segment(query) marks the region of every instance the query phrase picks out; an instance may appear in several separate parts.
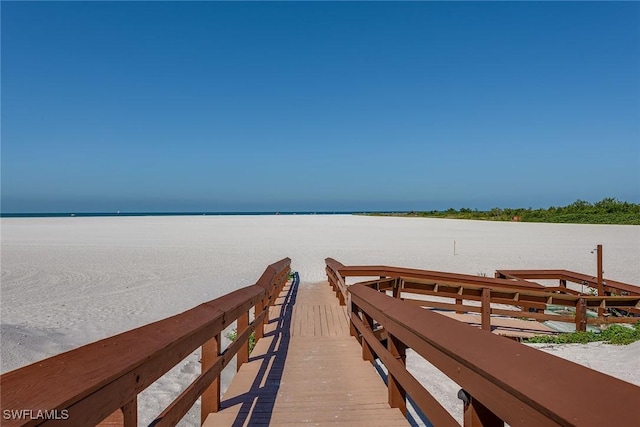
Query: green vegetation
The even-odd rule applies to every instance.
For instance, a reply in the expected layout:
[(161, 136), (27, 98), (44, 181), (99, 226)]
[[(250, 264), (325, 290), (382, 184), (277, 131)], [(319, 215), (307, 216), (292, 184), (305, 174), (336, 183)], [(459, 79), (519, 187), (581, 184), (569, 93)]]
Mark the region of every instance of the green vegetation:
[(640, 225), (640, 204), (619, 201), (613, 198), (606, 198), (593, 204), (583, 200), (579, 200), (565, 207), (550, 207), (546, 209), (518, 208), (494, 208), (489, 211), (481, 211), (464, 208), (458, 210), (451, 208), (445, 211), (426, 211), (390, 214), (382, 213), (375, 213), (369, 215), (392, 216), (428, 217), (456, 219), (495, 220), (496, 221), (512, 221), (558, 223), (611, 224)]
[[(252, 332), (249, 337), (249, 352), (250, 354), (253, 350), (255, 346), (256, 342), (255, 336), (255, 332)], [(228, 333), (225, 335), (229, 340), (234, 341), (237, 337), (238, 336), (237, 329), (232, 330), (234, 331)]]
[(611, 344), (620, 345), (626, 345), (640, 340), (640, 320), (631, 328), (620, 325), (611, 325), (606, 329), (598, 333), (594, 332), (574, 332), (555, 335), (539, 336), (527, 339), (525, 342), (530, 343), (548, 343), (557, 344), (580, 343), (582, 344), (592, 342), (600, 341)]

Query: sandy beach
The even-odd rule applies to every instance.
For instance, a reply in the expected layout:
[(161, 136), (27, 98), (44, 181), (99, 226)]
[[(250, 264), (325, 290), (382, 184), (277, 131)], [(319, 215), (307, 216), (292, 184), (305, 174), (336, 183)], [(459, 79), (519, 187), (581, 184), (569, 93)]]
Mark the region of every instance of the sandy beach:
[[(381, 264), (493, 276), (495, 269), (560, 268), (596, 275), (596, 255), (591, 253), (597, 244), (603, 244), (605, 277), (640, 285), (640, 226), (540, 224), (340, 215), (275, 216), (80, 217), (58, 218), (2, 218), (1, 223), (2, 252), (1, 311), (1, 370), (5, 372), (70, 349), (177, 313), (255, 282), (267, 265), (288, 256), (304, 284), (325, 281), (324, 258), (332, 257), (346, 264)], [(640, 385), (640, 349), (637, 345), (618, 347), (600, 344), (539, 347), (543, 350)], [(140, 422), (149, 422), (199, 371), (198, 354), (194, 353), (139, 397)], [(420, 380), (425, 381), (432, 373), (423, 361), (409, 358), (409, 367)], [(460, 404), (447, 387), (433, 392), (455, 411), (461, 412)], [(181, 425), (195, 425), (196, 410), (192, 410)]]

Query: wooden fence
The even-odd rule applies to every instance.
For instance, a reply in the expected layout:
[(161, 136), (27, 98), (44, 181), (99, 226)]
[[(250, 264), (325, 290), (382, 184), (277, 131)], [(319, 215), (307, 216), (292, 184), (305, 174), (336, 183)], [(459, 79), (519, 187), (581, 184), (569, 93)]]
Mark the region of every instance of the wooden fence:
[[(87, 345), (4, 374), (0, 378), (2, 425), (8, 427), (18, 426), (57, 425), (85, 427), (99, 424), (128, 426), (137, 426), (137, 395), (198, 348), (202, 347), (201, 374), (152, 422), (153, 426), (174, 426), (201, 396), (202, 421), (209, 413), (218, 411), (220, 404), (220, 373), (237, 353), (238, 368), (249, 359), (248, 338), (255, 331), (257, 340), (263, 336), (263, 324), (268, 322), (269, 309), (287, 281), (290, 268), (290, 259), (286, 258), (269, 266), (255, 284), (230, 293), (172, 317)], [(237, 337), (225, 350), (221, 351), (221, 332), (237, 320)], [(254, 318), (250, 322), (251, 310)]]
[[(483, 329), (489, 329), (489, 318), (490, 314), (533, 319), (541, 321), (548, 320), (575, 322), (577, 330), (586, 330), (586, 324), (602, 324), (614, 322), (625, 323), (634, 323), (640, 320), (636, 317), (594, 318), (587, 317), (587, 309), (600, 310), (615, 308), (636, 311), (640, 306), (640, 292), (626, 296), (597, 296), (585, 295), (573, 292), (565, 286), (545, 287), (537, 283), (525, 281), (521, 278), (494, 278), (462, 274), (382, 266), (346, 266), (331, 258), (326, 258), (327, 275), (341, 302), (346, 304), (347, 296), (346, 277), (380, 277), (380, 279), (367, 281), (367, 285), (381, 291), (391, 290), (396, 297), (403, 295), (403, 300), (420, 306), (453, 310), (460, 312), (477, 312), (483, 314)], [(543, 313), (550, 304), (574, 309), (572, 313), (561, 316)], [(443, 297), (456, 302), (429, 301), (416, 298), (415, 295), (424, 295), (434, 297)], [(491, 304), (509, 305), (512, 309), (490, 307)], [(464, 303), (469, 301), (480, 302), (480, 306)], [(637, 286), (627, 285), (628, 289), (640, 290)]]
[[(334, 289), (347, 291), (346, 300), (350, 310), (351, 332), (362, 345), (362, 358), (373, 363), (378, 358), (388, 370), (387, 382), (390, 405), (407, 414), (407, 395), (434, 426), (458, 426), (456, 421), (424, 387), (406, 370), (406, 351), (409, 347), (445, 374), (461, 387), (458, 397), (462, 400), (465, 426), (503, 426), (505, 421), (512, 426), (553, 425), (576, 426), (631, 425), (637, 423), (637, 407), (640, 397), (640, 387), (553, 356), (508, 339), (477, 329), (406, 302), (399, 298), (398, 280), (392, 277), (346, 286), (344, 276), (355, 273), (368, 277), (395, 274), (415, 277), (420, 271), (376, 266), (370, 267), (346, 267), (332, 259), (327, 259), (328, 278)], [(488, 288), (484, 287), (480, 297), (486, 299)], [(486, 303), (482, 308), (484, 316), (489, 316)], [(379, 290), (392, 290), (393, 298)], [(488, 282), (479, 278), (485, 286)]]

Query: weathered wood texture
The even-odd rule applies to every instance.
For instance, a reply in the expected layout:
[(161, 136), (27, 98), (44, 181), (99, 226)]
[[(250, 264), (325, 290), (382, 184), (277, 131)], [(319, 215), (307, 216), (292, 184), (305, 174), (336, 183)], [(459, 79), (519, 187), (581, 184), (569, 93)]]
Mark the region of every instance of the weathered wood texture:
[(400, 410), (389, 407), (387, 390), (382, 380), (368, 362), (362, 360), (358, 342), (350, 336), (346, 310), (327, 283), (322, 284), (301, 285), (296, 289), (285, 288), (270, 314), (271, 322), (264, 338), (257, 343), (248, 363), (244, 364), (225, 393), (220, 412), (209, 415), (204, 426), (259, 425), (299, 425), (305, 423), (320, 424), (405, 426), (409, 425)]

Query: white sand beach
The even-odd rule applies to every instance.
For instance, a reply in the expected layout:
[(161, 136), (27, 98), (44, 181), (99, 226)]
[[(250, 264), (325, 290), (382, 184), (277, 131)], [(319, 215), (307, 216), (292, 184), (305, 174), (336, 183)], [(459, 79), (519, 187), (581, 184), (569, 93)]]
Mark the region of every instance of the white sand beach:
[[(5, 372), (99, 339), (175, 314), (239, 288), (253, 284), (268, 264), (288, 256), (304, 283), (325, 281), (324, 258), (332, 257), (346, 264), (381, 264), (493, 276), (495, 269), (560, 268), (596, 275), (596, 255), (591, 253), (597, 244), (603, 244), (605, 277), (640, 285), (640, 226), (539, 224), (339, 215), (275, 216), (78, 217), (60, 218), (2, 218), (1, 223), (1, 371)], [(564, 346), (540, 346), (543, 350), (640, 385), (640, 346), (621, 347), (599, 344)], [(194, 353), (144, 393), (139, 400), (139, 416), (142, 423), (152, 420), (199, 371), (198, 354)], [(458, 418), (462, 407), (456, 397), (457, 387), (452, 394), (444, 381), (442, 389), (433, 391)], [(430, 369), (423, 361), (409, 358), (409, 367), (421, 381), (434, 380)], [(193, 409), (181, 425), (196, 425), (197, 411)]]

